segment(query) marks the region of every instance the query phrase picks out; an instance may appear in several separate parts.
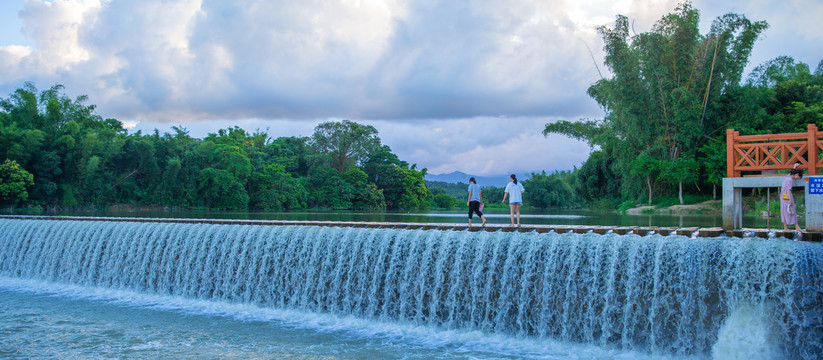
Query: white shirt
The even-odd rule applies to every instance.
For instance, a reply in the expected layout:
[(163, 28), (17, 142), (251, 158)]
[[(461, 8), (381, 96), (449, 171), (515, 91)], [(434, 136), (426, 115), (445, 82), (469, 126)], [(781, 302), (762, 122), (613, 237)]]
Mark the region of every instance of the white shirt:
[(509, 182), (505, 188), (505, 192), (509, 194), (509, 200), (510, 204), (513, 203), (518, 202), (522, 203), (522, 192), (524, 192), (524, 187), (519, 181), (516, 185), (512, 182)]

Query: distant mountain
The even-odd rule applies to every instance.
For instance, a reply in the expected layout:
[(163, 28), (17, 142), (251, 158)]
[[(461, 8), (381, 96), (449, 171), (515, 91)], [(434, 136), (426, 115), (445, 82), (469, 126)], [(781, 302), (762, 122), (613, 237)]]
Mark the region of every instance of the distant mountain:
[[(450, 183), (468, 183), (470, 177), (474, 176), (478, 184), (482, 187), (490, 186), (501, 187), (505, 187), (509, 180), (509, 174), (505, 174), (497, 176), (479, 176), (467, 174), (459, 171), (446, 174), (428, 174), (425, 176), (425, 180), (430, 181), (440, 181)], [(524, 180), (528, 178), (529, 174), (518, 174), (518, 180)]]

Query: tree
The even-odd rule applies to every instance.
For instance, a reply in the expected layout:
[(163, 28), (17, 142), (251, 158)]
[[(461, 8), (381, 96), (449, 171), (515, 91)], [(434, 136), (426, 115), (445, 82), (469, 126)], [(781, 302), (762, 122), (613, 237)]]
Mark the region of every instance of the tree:
[(810, 81), (812, 76), (808, 65), (804, 63), (797, 63), (792, 57), (786, 56), (780, 56), (755, 67), (749, 75), (747, 79), (747, 83), (754, 86), (765, 87), (773, 87), (779, 83), (791, 80), (800, 81)]
[(654, 191), (654, 184), (653, 179), (657, 178), (663, 164), (658, 160), (650, 156), (646, 153), (642, 153), (630, 163), (630, 173), (635, 176), (644, 178), (647, 186), (648, 204), (652, 205), (652, 198)]
[(456, 199), (447, 193), (444, 189), (440, 188), (431, 189), (433, 205), (438, 208), (447, 209), (451, 209), (456, 207), (461, 203)]
[(546, 175), (545, 171), (541, 173), (533, 173), (528, 179), (523, 181), (524, 188), (527, 189), (529, 196), (524, 198), (527, 204), (539, 209), (545, 209), (551, 207), (574, 207), (578, 202), (571, 185), (562, 178), (565, 176), (571, 179), (572, 175), (571, 172), (556, 172), (550, 175)]
[(616, 162), (614, 157), (609, 156), (602, 150), (592, 152), (584, 164), (576, 172), (576, 193), (584, 200), (591, 203), (611, 199), (619, 198), (621, 185), (621, 175), (619, 171), (616, 167)]
[(32, 174), (25, 170), (16, 162), (12, 160), (6, 159), (4, 163), (0, 165), (0, 204), (14, 206), (28, 199), (28, 190), (34, 183)]
[(378, 189), (376, 185), (368, 182), (368, 175), (362, 170), (358, 168), (348, 168), (342, 175), (343, 180), (353, 187), (352, 207), (355, 209), (381, 209), (386, 207), (384, 195), (382, 190)]
[(182, 176), (182, 163), (180, 159), (176, 157), (168, 159), (161, 180), (161, 186), (159, 190), (159, 203), (169, 206), (180, 206), (188, 204), (188, 197), (186, 185), (186, 182), (180, 180)]
[(339, 173), (343, 173), (348, 166), (365, 164), (372, 154), (380, 149), (380, 140), (374, 127), (369, 125), (363, 125), (347, 120), (337, 122), (326, 122), (317, 126), (309, 142), (315, 152), (326, 155), (331, 166), (336, 169)]
[(293, 178), (291, 174), (287, 173), (282, 165), (274, 163), (266, 167), (263, 172), (258, 172), (254, 174), (249, 182), (250, 192), (250, 206), (255, 208), (267, 210), (287, 210), (304, 208), (307, 206), (308, 194), (303, 184), (299, 179)]
[(424, 179), (427, 169), (417, 170), (415, 165), (410, 165), (406, 162), (401, 160), (392, 152), (388, 146), (383, 146), (375, 152), (364, 166), (364, 170), (369, 177), (369, 181), (374, 183), (383, 193), (387, 207), (392, 208), (418, 208), (423, 207), (427, 204), (426, 199), (430, 195)]
[(722, 180), (726, 175), (726, 147), (725, 143), (717, 141), (715, 142), (708, 142), (699, 150), (702, 155), (702, 165), (704, 168), (702, 172), (706, 175), (706, 181), (713, 186), (713, 199), (716, 199), (716, 188), (722, 185)]
[(667, 183), (672, 185), (677, 184), (680, 204), (684, 205), (683, 192), (683, 184), (691, 184), (697, 181), (697, 173), (698, 163), (691, 157), (681, 157), (674, 161), (662, 163), (661, 178)]
[(210, 208), (221, 209), (243, 209), (247, 208), (249, 201), (249, 197), (243, 185), (228, 170), (216, 169), (210, 167), (202, 170), (199, 175), (198, 180), (198, 193), (204, 205)]
[(309, 139), (305, 137), (281, 137), (273, 141), (265, 147), (265, 151), (269, 154), (273, 162), (283, 165), (286, 171), (296, 176), (308, 176), (309, 165), (308, 164), (307, 154), (308, 150), (307, 143)]
[[(605, 43), (605, 64), (613, 75), (598, 81), (588, 89), (588, 94), (600, 104), (607, 114), (601, 121), (584, 120), (578, 125), (565, 121), (547, 125), (543, 134), (556, 133), (587, 140), (592, 146), (598, 146), (607, 156), (614, 157), (621, 177), (622, 192), (626, 195), (638, 193), (644, 186), (650, 194), (658, 182), (671, 183), (659, 177), (662, 173), (641, 169), (637, 162), (637, 155), (642, 152), (655, 162), (688, 164), (695, 161), (701, 146), (728, 125), (728, 120), (714, 115), (726, 90), (737, 88), (755, 40), (768, 25), (764, 22), (752, 22), (739, 14), (726, 14), (714, 20), (709, 34), (699, 34), (699, 12), (688, 2), (684, 2), (672, 13), (665, 15), (656, 23), (651, 31), (630, 36), (629, 19), (619, 15), (613, 28), (602, 27), (598, 29)], [(683, 181), (677, 181), (678, 188), (682, 189)]]
[(429, 192), (425, 184), (425, 176), (428, 169), (416, 170), (416, 165), (413, 164), (411, 167), (400, 167), (400, 168), (404, 174), (402, 185), (403, 192), (397, 204), (397, 208), (424, 208), (426, 204), (425, 200), (428, 196)]
[(216, 144), (211, 150), (209, 157), (210, 164), (215, 168), (225, 170), (230, 173), (241, 182), (246, 182), (252, 171), (252, 167), (250, 159), (244, 151), (238, 146), (222, 144)]
[(62, 158), (54, 151), (44, 151), (34, 155), (36, 156), (31, 167), (34, 178), (34, 186), (32, 198), (47, 204), (56, 204), (58, 201), (58, 187), (59, 177), (62, 173), (61, 164)]
[(309, 196), (309, 201), (313, 206), (326, 207), (334, 209), (349, 209), (353, 208), (353, 201), (355, 196), (356, 190), (353, 186), (344, 180), (341, 175), (331, 168), (318, 168), (309, 180), (311, 189)]
[(177, 206), (202, 206), (225, 209), (296, 209), (311, 206), (353, 209), (370, 209), (392, 207), (424, 207), (429, 194), (423, 179), (425, 172), (399, 159), (380, 143), (376, 129), (346, 120), (321, 124), (312, 138), (292, 137), (273, 139), (260, 130), (250, 133), (237, 126), (219, 130), (201, 139), (192, 138), (183, 126), (171, 126), (171, 132), (162, 134), (156, 129), (148, 135), (138, 131), (130, 135), (119, 120), (97, 116), (94, 105), (87, 105), (86, 95), (71, 99), (64, 94), (62, 84), (39, 92), (32, 83), (27, 83), (6, 98), (0, 98), (0, 157), (14, 161), (24, 170), (33, 175), (33, 184), (27, 190), (27, 202), (36, 205), (81, 206), (85, 205), (130, 204)]

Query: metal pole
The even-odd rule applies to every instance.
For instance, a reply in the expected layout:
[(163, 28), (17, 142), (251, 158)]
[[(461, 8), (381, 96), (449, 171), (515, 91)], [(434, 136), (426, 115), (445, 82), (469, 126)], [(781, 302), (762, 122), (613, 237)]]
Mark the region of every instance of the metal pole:
[(771, 230), (770, 229), (770, 192), (771, 188), (767, 188), (767, 209), (766, 213), (767, 219), (767, 231)]

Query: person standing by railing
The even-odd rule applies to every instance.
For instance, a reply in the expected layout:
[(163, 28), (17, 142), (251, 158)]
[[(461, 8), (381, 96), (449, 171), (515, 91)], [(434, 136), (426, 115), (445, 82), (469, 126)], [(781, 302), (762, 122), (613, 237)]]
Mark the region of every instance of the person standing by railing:
[(789, 231), (788, 225), (794, 225), (796, 231), (802, 231), (798, 224), (795, 200), (792, 193), (793, 182), (802, 178), (802, 170), (797, 168), (800, 163), (796, 163), (790, 173), (784, 177), (781, 188), (781, 196), (780, 200), (781, 206), (781, 220), (784, 225), (784, 231)]

